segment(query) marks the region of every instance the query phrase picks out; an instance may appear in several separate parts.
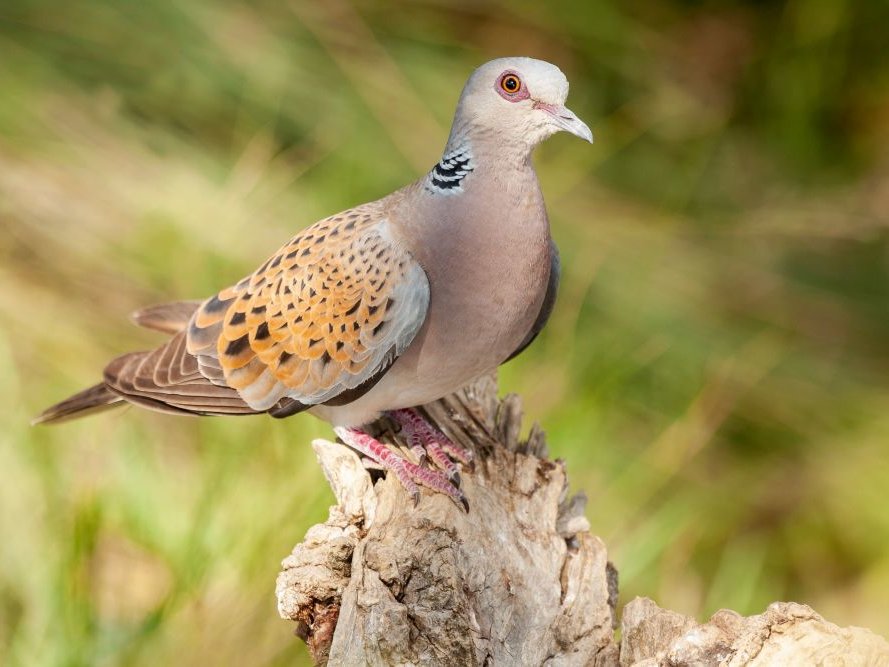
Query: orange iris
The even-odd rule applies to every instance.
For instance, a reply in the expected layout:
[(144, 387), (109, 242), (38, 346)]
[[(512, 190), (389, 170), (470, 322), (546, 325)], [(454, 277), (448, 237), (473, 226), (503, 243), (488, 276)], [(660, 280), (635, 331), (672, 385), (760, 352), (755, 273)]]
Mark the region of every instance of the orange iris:
[(500, 85), (502, 89), (509, 94), (513, 94), (519, 91), (521, 87), (521, 82), (518, 76), (510, 74), (502, 78)]

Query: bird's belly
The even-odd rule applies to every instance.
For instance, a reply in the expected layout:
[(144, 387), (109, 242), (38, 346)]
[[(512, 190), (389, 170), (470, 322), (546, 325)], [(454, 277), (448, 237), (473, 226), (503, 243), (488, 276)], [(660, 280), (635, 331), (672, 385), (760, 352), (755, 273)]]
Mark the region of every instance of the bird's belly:
[(426, 322), (409, 347), (376, 386), (358, 400), (343, 406), (319, 406), (311, 410), (314, 414), (337, 425), (359, 425), (372, 420), (382, 411), (425, 404), (453, 392), (480, 376), (493, 370), (517, 349), (531, 328), (542, 306), (550, 271), (549, 243), (520, 263), (504, 266), (496, 262), (487, 265), (457, 267), (448, 275), (431, 275), (430, 304)]

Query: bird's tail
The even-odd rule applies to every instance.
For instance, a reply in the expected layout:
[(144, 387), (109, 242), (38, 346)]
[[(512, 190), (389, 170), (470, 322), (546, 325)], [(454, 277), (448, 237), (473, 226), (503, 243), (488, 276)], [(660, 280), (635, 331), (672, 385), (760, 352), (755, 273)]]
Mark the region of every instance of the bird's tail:
[(47, 423), (59, 423), (70, 419), (77, 418), (113, 407), (124, 402), (122, 398), (113, 392), (103, 383), (99, 383), (80, 392), (59, 403), (48, 408), (32, 420), (32, 425)]
[(132, 313), (131, 318), (134, 323), (140, 326), (173, 335), (185, 329), (194, 313), (201, 304), (201, 301), (178, 301), (180, 302), (165, 303), (147, 307)]

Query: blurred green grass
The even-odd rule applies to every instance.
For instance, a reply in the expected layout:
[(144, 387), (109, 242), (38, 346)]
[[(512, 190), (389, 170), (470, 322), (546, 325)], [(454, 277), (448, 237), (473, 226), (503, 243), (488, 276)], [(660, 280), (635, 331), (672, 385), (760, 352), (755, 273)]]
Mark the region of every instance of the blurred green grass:
[(702, 616), (724, 606), (755, 614), (775, 598), (808, 602), (837, 623), (865, 625), (888, 635), (889, 557), (889, 150), (889, 66), (882, 27), (889, 19), (886, 3), (552, 2), (419, 3), (105, 2), (46, 3), (6, 0), (0, 8), (0, 349), (0, 503), (0, 663), (25, 665), (302, 664), (308, 656), (274, 611), (273, 580), (281, 559), (332, 500), (307, 444), (329, 430), (314, 419), (190, 420), (128, 409), (51, 429), (31, 429), (27, 420), (42, 407), (93, 381), (107, 358), (158, 340), (128, 324), (126, 314), (145, 303), (205, 296), (244, 274), (299, 227), (405, 184), (437, 160), (460, 88), (471, 68), (491, 57), (518, 53), (549, 59), (564, 69), (573, 85), (569, 103), (595, 130), (594, 147), (559, 136), (538, 150), (537, 161), (565, 273), (555, 316), (537, 343), (501, 373), (502, 389), (523, 394), (529, 415), (547, 428), (553, 454), (567, 460), (573, 484), (588, 491), (592, 529), (604, 538), (621, 573), (622, 600), (643, 593), (674, 609)]

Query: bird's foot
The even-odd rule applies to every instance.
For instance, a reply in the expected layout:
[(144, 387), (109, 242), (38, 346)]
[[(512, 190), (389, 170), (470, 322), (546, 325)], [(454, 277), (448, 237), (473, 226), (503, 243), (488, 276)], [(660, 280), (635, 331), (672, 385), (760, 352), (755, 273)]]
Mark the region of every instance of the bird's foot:
[[(388, 470), (392, 471), (410, 495), (415, 506), (419, 501), (419, 484), (438, 492), (443, 493), (458, 502), (468, 511), (468, 502), (462, 491), (443, 474), (436, 470), (416, 464), (397, 454), (385, 444), (358, 429), (346, 427), (336, 427), (334, 430), (339, 438), (347, 445)], [(459, 485), (459, 475), (456, 481)]]
[(469, 467), (473, 460), (473, 453), (459, 446), (431, 424), (416, 409), (400, 409), (387, 413), (401, 426), (403, 435), (414, 453), (422, 463), (429, 459), (435, 462), (448, 476), (452, 482), (459, 487), (460, 481), (460, 474), (452, 458)]

